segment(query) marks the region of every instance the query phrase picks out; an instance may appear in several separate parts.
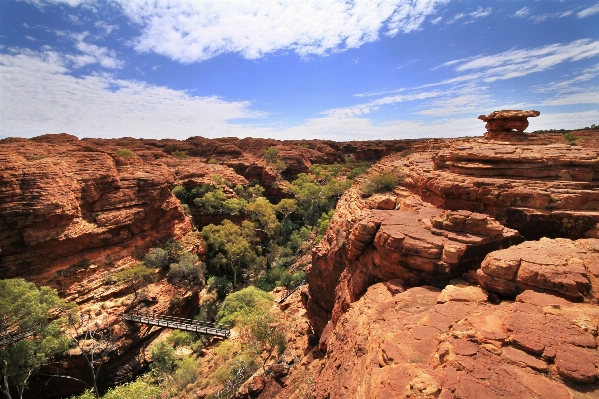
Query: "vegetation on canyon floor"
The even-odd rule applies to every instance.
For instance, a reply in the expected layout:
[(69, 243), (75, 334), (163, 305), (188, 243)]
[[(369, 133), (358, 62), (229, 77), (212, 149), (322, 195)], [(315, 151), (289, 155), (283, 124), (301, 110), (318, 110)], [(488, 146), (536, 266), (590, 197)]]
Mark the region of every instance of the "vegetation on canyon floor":
[[(150, 249), (139, 263), (107, 277), (105, 284), (119, 284), (130, 288), (133, 294), (128, 308), (141, 307), (146, 296), (145, 287), (165, 277), (170, 284), (188, 290), (205, 290), (195, 318), (228, 325), (237, 329), (240, 339), (219, 343), (212, 360), (219, 367), (207, 378), (196, 375), (202, 361), (198, 354), (205, 346), (205, 340), (186, 332), (176, 331), (153, 347), (151, 370), (134, 381), (111, 388), (102, 395), (106, 398), (147, 398), (172, 396), (192, 385), (201, 386), (215, 385), (222, 387), (212, 395), (219, 398), (230, 397), (249, 376), (261, 368), (266, 374), (269, 361), (286, 347), (285, 337), (272, 310), (273, 298), (268, 292), (277, 287), (284, 287), (289, 291), (304, 282), (305, 273), (296, 261), (323, 237), (340, 196), (352, 184), (352, 180), (368, 170), (370, 162), (348, 164), (313, 165), (308, 173), (301, 173), (292, 181), (280, 181), (287, 196), (274, 203), (264, 196), (265, 189), (255, 182), (246, 186), (236, 185), (215, 174), (208, 183), (194, 187), (176, 186), (172, 191), (184, 207), (193, 212), (222, 216), (222, 223), (203, 226), (199, 232), (206, 244), (207, 252), (205, 262), (183, 248), (180, 242), (170, 239), (163, 246)], [(110, 332), (92, 326), (90, 317), (75, 306), (60, 300), (57, 291), (18, 280), (0, 280), (0, 314), (3, 330), (32, 331), (32, 335), (0, 350), (0, 363), (3, 380), (2, 393), (10, 399), (13, 388), (22, 398), (30, 377), (41, 370), (49, 377), (69, 378), (84, 383), (89, 388), (77, 398), (99, 397), (97, 382), (101, 367), (111, 346)], [(91, 373), (92, 385), (60, 372), (46, 374), (55, 356), (72, 350), (85, 358)], [(280, 171), (284, 168), (277, 149), (269, 146), (263, 154), (267, 163)], [(134, 158), (133, 151), (122, 148), (117, 150), (117, 157)], [(188, 156), (185, 152), (172, 151), (171, 155), (182, 159)], [(172, 297), (171, 305), (177, 308), (182, 298)], [(239, 217), (240, 223), (228, 219), (234, 216)]]

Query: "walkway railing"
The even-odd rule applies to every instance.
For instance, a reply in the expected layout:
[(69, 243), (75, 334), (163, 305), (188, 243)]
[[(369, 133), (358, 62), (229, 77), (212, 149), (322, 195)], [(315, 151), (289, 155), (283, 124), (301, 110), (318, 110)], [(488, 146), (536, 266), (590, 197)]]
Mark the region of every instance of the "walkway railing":
[(288, 298), (296, 291), (306, 284), (306, 280), (301, 280), (298, 285), (294, 288), (289, 291), (280, 299), (278, 303), (281, 304)]
[(203, 334), (228, 338), (230, 334), (230, 329), (226, 327), (217, 324), (189, 319), (182, 318), (166, 315), (137, 312), (135, 313), (123, 313), (122, 316), (123, 320), (131, 321), (154, 326), (176, 329)]

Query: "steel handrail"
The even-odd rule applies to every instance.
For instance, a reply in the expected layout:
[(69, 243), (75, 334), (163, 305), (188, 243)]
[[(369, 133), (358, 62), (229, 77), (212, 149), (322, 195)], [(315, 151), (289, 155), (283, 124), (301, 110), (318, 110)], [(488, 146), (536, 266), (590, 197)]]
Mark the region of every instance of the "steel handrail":
[(204, 334), (219, 336), (227, 338), (230, 334), (230, 329), (213, 323), (204, 322), (176, 317), (167, 315), (140, 313), (122, 314), (123, 319), (140, 323), (145, 324), (177, 329)]

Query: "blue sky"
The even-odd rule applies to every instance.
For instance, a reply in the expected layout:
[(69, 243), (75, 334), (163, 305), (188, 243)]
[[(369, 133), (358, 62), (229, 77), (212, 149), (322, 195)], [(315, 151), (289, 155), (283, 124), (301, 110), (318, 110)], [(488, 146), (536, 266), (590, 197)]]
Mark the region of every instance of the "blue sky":
[(135, 137), (184, 139), (191, 136), (218, 137), (268, 137), (280, 139), (305, 139), (362, 140), (481, 135), (485, 125), (476, 116), (502, 109), (537, 109), (542, 115), (531, 120), (530, 130), (549, 128), (577, 128), (599, 123), (599, 1), (513, 0), (479, 1), (457, 0), (251, 0), (162, 0), (0, 0), (0, 137), (30, 137), (47, 133), (67, 132), (82, 137)]

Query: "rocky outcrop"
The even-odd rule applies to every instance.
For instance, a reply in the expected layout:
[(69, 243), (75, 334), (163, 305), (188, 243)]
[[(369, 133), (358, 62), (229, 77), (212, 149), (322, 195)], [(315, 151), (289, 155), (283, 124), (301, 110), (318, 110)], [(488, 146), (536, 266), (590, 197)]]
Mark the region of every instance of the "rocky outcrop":
[[(597, 381), (597, 287), (597, 241), (599, 221), (599, 150), (586, 139), (584, 146), (564, 145), (562, 135), (507, 134), (476, 139), (433, 140), (415, 145), (411, 154), (394, 154), (381, 160), (370, 175), (384, 171), (400, 177), (401, 184), (391, 192), (364, 198), (359, 181), (342, 197), (324, 238), (313, 252), (313, 262), (307, 272), (309, 289), (303, 298), (314, 331), (320, 335), (319, 347), (326, 355), (316, 386), (316, 397), (529, 397), (594, 397), (599, 389)], [(463, 275), (464, 280), (450, 280)]]
[(340, 319), (328, 342), (327, 358), (316, 380), (316, 398), (357, 397), (382, 398), (436, 397), (441, 398), (557, 398), (590, 397), (596, 393), (599, 358), (597, 347), (597, 330), (599, 326), (599, 306), (575, 303), (550, 295), (526, 291), (517, 297), (516, 302), (488, 303), (486, 291), (456, 282), (442, 290), (428, 286), (408, 289), (404, 292), (380, 283), (373, 285)]
[(587, 299), (596, 302), (599, 298), (598, 285), (599, 273), (599, 239), (593, 238), (573, 241), (568, 239), (551, 239), (543, 238), (539, 241), (530, 241), (488, 254), (473, 277), (484, 288), (508, 297), (513, 297), (528, 289), (550, 293), (577, 300)]
[[(519, 138), (529, 125), (528, 118), (531, 117), (536, 117), (540, 115), (540, 111), (505, 110), (501, 111), (495, 111), (488, 115), (481, 115), (477, 118), (487, 123), (485, 127), (487, 130), (485, 137), (493, 139), (498, 138)], [(505, 133), (515, 131), (517, 133)]]

